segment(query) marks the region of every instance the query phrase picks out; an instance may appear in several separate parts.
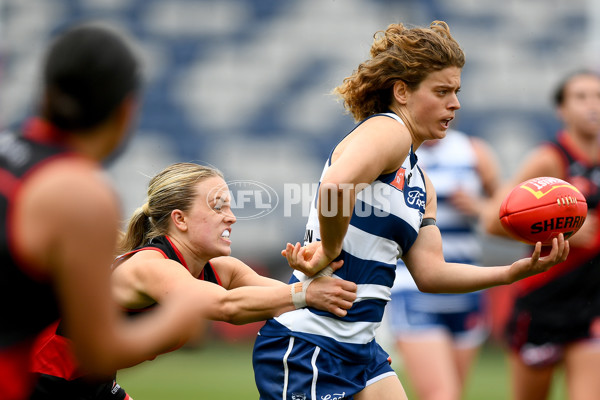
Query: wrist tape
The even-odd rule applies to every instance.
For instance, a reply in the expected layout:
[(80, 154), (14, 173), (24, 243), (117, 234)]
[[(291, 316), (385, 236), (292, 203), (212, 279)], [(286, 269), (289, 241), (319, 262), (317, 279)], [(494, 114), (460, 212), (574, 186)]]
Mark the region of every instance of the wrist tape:
[(306, 292), (308, 287), (312, 281), (312, 279), (309, 279), (302, 282), (298, 282), (291, 285), (291, 291), (292, 301), (296, 309), (306, 307), (307, 303), (306, 302)]
[(314, 276), (302, 282), (297, 282), (291, 285), (291, 289), (292, 301), (296, 309), (303, 308), (307, 306), (306, 299), (306, 294), (308, 287), (312, 282), (315, 279), (326, 276), (332, 276), (333, 272), (333, 268), (330, 266), (328, 266), (322, 270)]

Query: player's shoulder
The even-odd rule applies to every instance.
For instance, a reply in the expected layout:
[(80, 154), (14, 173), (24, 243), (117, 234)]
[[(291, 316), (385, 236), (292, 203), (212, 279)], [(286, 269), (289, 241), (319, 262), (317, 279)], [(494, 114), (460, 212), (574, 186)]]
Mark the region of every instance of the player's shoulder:
[(551, 142), (545, 142), (530, 150), (526, 156), (525, 162), (528, 164), (533, 164), (539, 166), (537, 167), (548, 169), (547, 175), (555, 176), (550, 172), (554, 172), (557, 167), (563, 163), (564, 156), (561, 150)]
[(46, 163), (35, 171), (31, 175), (24, 184), (21, 195), (23, 199), (32, 205), (57, 216), (79, 218), (84, 213), (89, 217), (97, 216), (97, 219), (109, 218), (119, 214), (117, 197), (104, 172), (96, 162), (79, 157), (64, 157)]
[(46, 190), (57, 193), (67, 201), (68, 198), (78, 199), (80, 196), (85, 199), (94, 203), (109, 199), (114, 201), (114, 193), (111, 185), (105, 173), (97, 163), (81, 157), (67, 157), (48, 163), (38, 172), (37, 183)]
[(384, 128), (384, 132), (404, 132), (404, 131), (408, 133), (408, 129), (402, 119), (396, 115), (391, 113), (383, 113), (374, 115), (364, 121), (359, 127), (360, 128), (361, 126), (368, 129), (373, 128)]
[(234, 269), (239, 268), (246, 267), (245, 263), (237, 258), (230, 256), (221, 256), (210, 259), (210, 263), (213, 267), (218, 269), (227, 268), (232, 268)]
[(380, 151), (384, 151), (388, 150), (394, 154), (397, 154), (399, 148), (405, 148), (407, 152), (412, 143), (412, 138), (408, 129), (401, 119), (394, 114), (377, 114), (363, 122), (357, 129), (357, 134), (366, 136), (370, 142)]

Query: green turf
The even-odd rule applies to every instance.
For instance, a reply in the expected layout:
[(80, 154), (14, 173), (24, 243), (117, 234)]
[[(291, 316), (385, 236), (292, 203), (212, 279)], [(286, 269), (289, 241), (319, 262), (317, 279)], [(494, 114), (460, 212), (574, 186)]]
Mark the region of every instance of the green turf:
[[(258, 399), (258, 394), (254, 384), (251, 361), (252, 343), (245, 341), (232, 344), (213, 340), (202, 349), (181, 349), (173, 353), (163, 355), (152, 361), (119, 372), (118, 381), (135, 400), (184, 400), (189, 399), (226, 400), (233, 399), (237, 400)], [(509, 387), (506, 363), (501, 349), (496, 346), (486, 345), (481, 353), (469, 379), (465, 400), (509, 400)], [(552, 394), (549, 400), (565, 399), (563, 378), (559, 377), (553, 388)], [(410, 399), (415, 399), (400, 367), (398, 372)]]
[(162, 355), (156, 359), (122, 371), (118, 373), (117, 381), (128, 393), (135, 400), (166, 400), (205, 399), (209, 400), (230, 399), (242, 400), (247, 399), (258, 399), (258, 394), (254, 382), (251, 359), (252, 351), (252, 343), (227, 344), (217, 341), (213, 341), (198, 350), (180, 349), (173, 353)]

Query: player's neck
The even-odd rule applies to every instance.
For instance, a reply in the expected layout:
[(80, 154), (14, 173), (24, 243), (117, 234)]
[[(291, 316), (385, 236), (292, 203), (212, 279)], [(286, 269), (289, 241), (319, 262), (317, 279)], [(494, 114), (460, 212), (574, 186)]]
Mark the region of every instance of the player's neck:
[(592, 135), (581, 132), (577, 132), (573, 130), (566, 130), (567, 135), (572, 143), (577, 149), (579, 151), (584, 154), (589, 161), (593, 163), (597, 162), (600, 158), (600, 144), (599, 140), (598, 135)]

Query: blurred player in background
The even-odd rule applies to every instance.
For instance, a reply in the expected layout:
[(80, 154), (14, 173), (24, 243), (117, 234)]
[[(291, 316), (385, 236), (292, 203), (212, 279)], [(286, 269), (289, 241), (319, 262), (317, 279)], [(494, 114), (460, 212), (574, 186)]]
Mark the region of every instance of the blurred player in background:
[[(261, 276), (241, 261), (229, 256), (231, 252), (231, 231), (236, 219), (230, 207), (228, 188), (219, 170), (192, 163), (176, 163), (164, 169), (150, 180), (147, 202), (132, 215), (126, 232), (121, 241), (120, 249), (123, 254), (113, 264), (113, 293), (118, 304), (132, 315), (137, 315), (164, 303), (176, 294), (185, 294), (189, 301), (187, 307), (197, 311), (191, 318), (198, 325), (207, 319), (242, 324), (263, 320), (308, 305), (343, 317), (356, 297), (354, 283), (328, 277), (313, 280), (309, 286), (299, 284), (287, 285), (280, 281)], [(88, 400), (93, 399), (122, 400), (128, 398), (124, 390), (116, 385), (113, 379), (96, 382), (81, 374), (76, 362), (70, 358), (70, 343), (54, 323), (38, 343), (34, 364), (36, 371), (42, 374), (32, 400), (73, 399)], [(343, 263), (335, 262), (335, 268)], [(187, 337), (182, 336), (182, 345)]]
[[(476, 357), (479, 348), (488, 336), (484, 295), (482, 291), (460, 294), (432, 294), (419, 291), (406, 265), (399, 259), (391, 299), (386, 311), (392, 337), (400, 354), (418, 399), (423, 400), (460, 399), (470, 368)], [(488, 144), (481, 139), (468, 136), (462, 132), (450, 129), (444, 139), (424, 142), (416, 152), (420, 165), (435, 186), (437, 197), (437, 224), (443, 239), (443, 254), (447, 262), (481, 264), (482, 256), (479, 218), (484, 206), (484, 201), (492, 195), (500, 183), (499, 168), (496, 156)]]
[(111, 299), (109, 266), (114, 256), (120, 222), (119, 205), (115, 193), (103, 175), (99, 162), (115, 151), (127, 135), (137, 108), (136, 96), (140, 83), (139, 65), (131, 47), (121, 35), (108, 28), (90, 24), (69, 29), (57, 38), (49, 49), (43, 67), (43, 84), (39, 105), (39, 116), (26, 124), (22, 135), (11, 132), (0, 132), (0, 303), (2, 319), (0, 326), (0, 399), (15, 400), (28, 398), (33, 378), (29, 371), (30, 352), (34, 338), (41, 330), (60, 316), (64, 319), (64, 330), (73, 338), (81, 363), (89, 373), (109, 374), (116, 369), (136, 364), (175, 345), (178, 341), (195, 333), (198, 324), (191, 323), (185, 297), (177, 293), (161, 309), (135, 321), (125, 320)]
[(433, 21), (428, 28), (407, 28), (401, 24), (392, 24), (376, 35), (371, 50), (371, 58), (364, 63), (335, 90), (359, 124), (332, 150), (323, 170), (317, 195), (312, 205), (308, 220), (304, 246), (288, 244), (283, 253), (295, 270), (290, 282), (301, 282), (322, 271), (334, 260), (342, 259), (345, 265), (336, 272), (337, 277), (358, 283), (357, 300), (344, 318), (306, 308), (289, 312), (268, 321), (260, 331), (255, 343), (253, 359), (255, 378), (261, 399), (331, 399), (335, 398), (393, 400), (406, 398), (403, 387), (388, 361), (388, 356), (375, 340), (375, 332), (382, 319), (385, 305), (389, 301), (398, 257), (403, 259), (420, 290), (431, 292), (468, 292), (508, 283), (545, 270), (565, 259), (568, 253), (568, 242), (561, 236), (553, 242), (552, 254), (540, 259), (541, 242), (536, 247), (531, 258), (524, 258), (506, 266), (481, 268), (473, 265), (446, 262), (443, 257), (441, 232), (435, 225), (437, 209), (435, 189), (426, 175), (418, 166), (415, 152), (424, 141), (444, 138), (451, 122), (460, 106), (457, 95), (460, 87), (464, 55), (444, 21)]
[(600, 399), (600, 381), (597, 376), (600, 369), (600, 231), (598, 227), (598, 209), (600, 195), (600, 75), (591, 71), (579, 71), (568, 76), (559, 84), (554, 97), (557, 114), (563, 124), (554, 141), (544, 144), (533, 150), (504, 188), (498, 191), (486, 214), (486, 225), (490, 233), (506, 235), (498, 219), (498, 208), (506, 194), (520, 182), (539, 176), (548, 176), (566, 180), (578, 188), (587, 199), (588, 215), (582, 228), (569, 239), (571, 249), (569, 259), (545, 273), (526, 279), (513, 286), (514, 304), (506, 326), (506, 339), (511, 350), (510, 359), (513, 399), (518, 400), (547, 399), (556, 367), (562, 362), (565, 366), (569, 400)]

